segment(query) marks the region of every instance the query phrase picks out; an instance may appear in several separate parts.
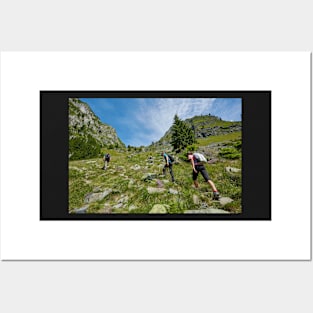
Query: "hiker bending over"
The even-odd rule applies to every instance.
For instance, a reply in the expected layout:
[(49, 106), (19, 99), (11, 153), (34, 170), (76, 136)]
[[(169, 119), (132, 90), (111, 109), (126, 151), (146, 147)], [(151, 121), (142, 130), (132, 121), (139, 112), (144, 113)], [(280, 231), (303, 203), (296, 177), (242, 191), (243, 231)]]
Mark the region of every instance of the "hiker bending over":
[(202, 175), (205, 180), (210, 186), (212, 188), (213, 194), (213, 200), (218, 200), (219, 198), (219, 193), (215, 185), (209, 176), (204, 165), (207, 162), (205, 158), (202, 154), (198, 153), (196, 153), (188, 152), (188, 158), (191, 162), (192, 168), (193, 169), (192, 176), (194, 183), (195, 187), (198, 188), (199, 186), (197, 179), (199, 173), (200, 171)]
[(175, 181), (172, 167), (173, 165), (174, 160), (173, 157), (172, 157), (164, 152), (160, 154), (164, 157), (165, 163), (165, 164), (163, 168), (163, 175), (167, 174), (166, 173), (166, 170), (168, 167), (172, 180), (173, 183)]
[(103, 158), (104, 162), (104, 167), (101, 169), (106, 170), (109, 164), (110, 160), (111, 157), (109, 153), (105, 154)]

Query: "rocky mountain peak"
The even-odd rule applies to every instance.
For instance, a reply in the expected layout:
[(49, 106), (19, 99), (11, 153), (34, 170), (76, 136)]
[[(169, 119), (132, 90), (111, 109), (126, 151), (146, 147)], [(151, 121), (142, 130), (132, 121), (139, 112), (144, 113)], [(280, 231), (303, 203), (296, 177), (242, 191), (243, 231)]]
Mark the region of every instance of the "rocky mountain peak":
[[(76, 159), (79, 157), (87, 157), (81, 151), (83, 146), (87, 149), (92, 149), (95, 147), (97, 151), (104, 147), (114, 146), (115, 147), (126, 147), (118, 137), (115, 129), (112, 127), (100, 121), (100, 119), (96, 116), (87, 103), (84, 102), (77, 98), (69, 98), (69, 133), (70, 151), (69, 155), (70, 159)], [(93, 157), (96, 152), (94, 150)]]

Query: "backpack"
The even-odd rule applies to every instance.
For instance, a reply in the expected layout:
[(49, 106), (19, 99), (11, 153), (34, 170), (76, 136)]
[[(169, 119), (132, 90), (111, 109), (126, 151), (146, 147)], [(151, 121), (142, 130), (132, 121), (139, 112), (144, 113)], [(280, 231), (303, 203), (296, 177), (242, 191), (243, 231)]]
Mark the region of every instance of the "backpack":
[(168, 154), (165, 155), (167, 155), (170, 162), (173, 163), (175, 161), (174, 157)]
[(108, 160), (110, 160), (110, 154), (109, 153), (105, 155), (105, 159)]
[(193, 154), (197, 161), (200, 162), (207, 162), (207, 160), (203, 154), (199, 153), (195, 153)]

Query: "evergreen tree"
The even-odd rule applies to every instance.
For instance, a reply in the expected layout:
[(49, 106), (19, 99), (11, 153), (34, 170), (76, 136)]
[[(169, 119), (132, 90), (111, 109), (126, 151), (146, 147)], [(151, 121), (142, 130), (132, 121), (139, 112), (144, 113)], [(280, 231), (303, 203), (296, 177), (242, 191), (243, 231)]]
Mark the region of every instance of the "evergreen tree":
[(176, 113), (174, 117), (174, 122), (172, 126), (172, 135), (171, 146), (172, 144), (174, 150), (178, 152), (182, 150), (195, 142), (195, 138), (194, 133), (192, 130), (186, 123), (179, 119), (179, 118)]

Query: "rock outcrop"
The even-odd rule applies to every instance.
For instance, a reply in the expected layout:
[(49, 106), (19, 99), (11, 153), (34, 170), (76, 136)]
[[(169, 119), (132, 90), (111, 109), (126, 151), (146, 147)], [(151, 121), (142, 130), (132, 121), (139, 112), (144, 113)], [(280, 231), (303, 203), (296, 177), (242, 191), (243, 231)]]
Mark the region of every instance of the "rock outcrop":
[[(69, 158), (73, 159), (73, 155), (75, 155), (75, 146), (82, 146), (86, 145), (88, 150), (88, 141), (94, 147), (95, 145), (100, 147), (111, 146), (118, 148), (119, 147), (126, 147), (118, 137), (116, 132), (114, 128), (101, 122), (91, 109), (88, 104), (76, 98), (69, 98), (69, 137), (70, 149)], [(84, 158), (86, 156), (76, 156), (74, 159)], [(84, 144), (79, 144), (82, 142)]]

